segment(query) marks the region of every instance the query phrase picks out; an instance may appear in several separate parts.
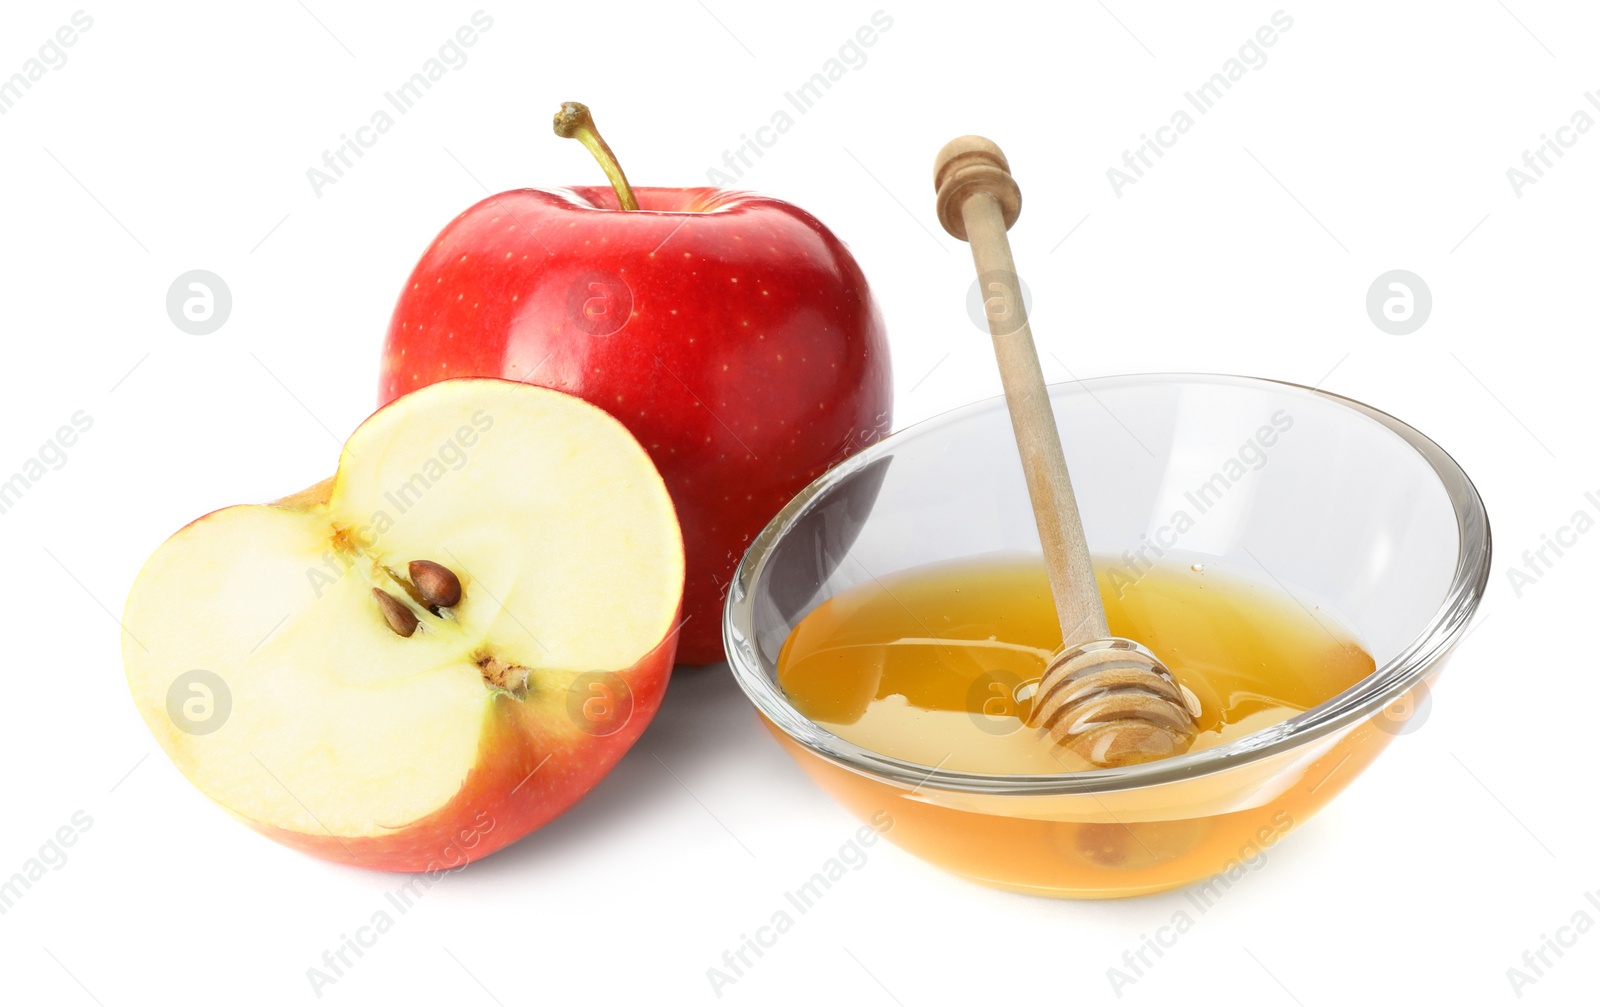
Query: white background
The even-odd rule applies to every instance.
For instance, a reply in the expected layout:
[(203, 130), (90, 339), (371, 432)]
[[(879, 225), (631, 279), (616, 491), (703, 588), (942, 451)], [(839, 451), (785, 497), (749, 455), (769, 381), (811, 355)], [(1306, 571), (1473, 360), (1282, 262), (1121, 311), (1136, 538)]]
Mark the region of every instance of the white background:
[[(1497, 562), (1479, 624), (1436, 690), (1430, 719), (1237, 887), (1121, 999), (1146, 1003), (1511, 1002), (1507, 969), (1577, 912), (1600, 880), (1594, 828), (1595, 592), (1600, 535), (1589, 535), (1518, 599), (1506, 571), (1600, 492), (1594, 449), (1596, 130), (1518, 197), (1505, 172), (1582, 107), (1595, 74), (1600, 15), (1586, 5), (1526, 0), (1288, 6), (1295, 26), (1143, 179), (1117, 196), (1105, 173), (1278, 10), (1275, 4), (992, 3), (884, 6), (893, 28), (741, 181), (811, 209), (851, 246), (872, 282), (892, 335), (897, 427), (1000, 391), (988, 341), (965, 314), (971, 259), (933, 220), (930, 159), (950, 136), (981, 131), (1004, 145), (1026, 198), (1013, 238), (1050, 379), (1161, 369), (1250, 373), (1323, 386), (1395, 413), (1440, 441), (1477, 481), (1493, 520)], [(379, 343), (403, 279), (433, 233), (488, 190), (601, 181), (587, 154), (547, 126), (561, 99), (587, 101), (637, 184), (694, 185), (880, 8), (858, 3), (485, 4), (494, 28), (345, 178), (316, 197), (305, 174), (468, 19), (479, 5), (274, 0), (257, 4), (106, 4), (59, 67), (0, 117), (0, 291), (5, 309), (0, 473), (14, 472), (78, 409), (95, 426), (0, 522), (5, 561), (0, 877), (15, 871), (78, 809), (94, 819), (69, 858), (0, 918), (0, 999), (15, 1003), (300, 1003), (315, 999), (305, 971), (371, 916), (403, 879), (324, 864), (257, 837), (208, 803), (161, 755), (126, 695), (116, 618), (138, 566), (169, 532), (215, 506), (274, 498), (327, 474), (340, 441), (374, 406)], [(713, 1002), (707, 972), (849, 838), (857, 824), (787, 762), (721, 668), (678, 677), (659, 718), (616, 772), (556, 824), (435, 887), (322, 999), (350, 1003)], [(1113, 903), (1058, 902), (987, 891), (881, 845), (721, 998), (730, 1003), (1116, 1002), (1106, 969), (1185, 904), (1180, 893)], [(194, 267), (219, 273), (233, 290), (232, 318), (213, 336), (180, 333), (164, 312), (166, 287)], [(1385, 335), (1365, 314), (1367, 286), (1391, 268), (1412, 269), (1432, 288), (1433, 316), (1414, 335)], [(16, 71), (77, 7), (36, 1), (0, 12), (0, 77)], [(1592, 996), (1600, 934), (1589, 932), (1523, 998), (1556, 1005)]]

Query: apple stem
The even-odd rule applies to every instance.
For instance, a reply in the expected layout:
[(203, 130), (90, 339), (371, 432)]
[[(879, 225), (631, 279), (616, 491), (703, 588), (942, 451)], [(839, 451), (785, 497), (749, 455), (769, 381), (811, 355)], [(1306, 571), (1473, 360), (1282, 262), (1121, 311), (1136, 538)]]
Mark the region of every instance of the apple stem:
[(576, 139), (586, 147), (605, 172), (617, 196), (621, 210), (639, 210), (634, 193), (616, 157), (595, 126), (590, 109), (578, 102), (564, 102), (554, 117), (554, 130), (557, 136)]

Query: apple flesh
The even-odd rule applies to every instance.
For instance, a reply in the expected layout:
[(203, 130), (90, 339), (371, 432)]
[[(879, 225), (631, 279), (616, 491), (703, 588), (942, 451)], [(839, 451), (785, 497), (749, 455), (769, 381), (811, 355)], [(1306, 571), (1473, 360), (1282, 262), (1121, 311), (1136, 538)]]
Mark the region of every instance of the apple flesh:
[(381, 402), (447, 377), (488, 375), (544, 385), (577, 395), (617, 416), (644, 445), (664, 477), (677, 508), (689, 556), (679, 661), (697, 665), (722, 660), (722, 606), (733, 569), (755, 535), (800, 489), (827, 469), (889, 432), (893, 394), (885, 329), (861, 270), (843, 243), (812, 215), (786, 202), (752, 193), (710, 188), (634, 188), (639, 210), (623, 210), (612, 187), (590, 186), (559, 190), (523, 189), (492, 196), (460, 214), (430, 244), (404, 286), (387, 332), (380, 386)]
[[(645, 451), (610, 415), (568, 395), (514, 382), (481, 379), (438, 383), (380, 409), (350, 437), (334, 479), (271, 505), (234, 506), (207, 515), (174, 534), (147, 562), (127, 599), (124, 659), (135, 704), (168, 756), (199, 789), (248, 824), (282, 843), (334, 860), (382, 870), (433, 871), (474, 860), (520, 838), (564, 811), (598, 782), (636, 740), (657, 709), (673, 662), (683, 577), (682, 541), (668, 492)], [(441, 590), (452, 579), (461, 593), (449, 607), (429, 603)], [(384, 608), (403, 610), (415, 628), (402, 636)]]

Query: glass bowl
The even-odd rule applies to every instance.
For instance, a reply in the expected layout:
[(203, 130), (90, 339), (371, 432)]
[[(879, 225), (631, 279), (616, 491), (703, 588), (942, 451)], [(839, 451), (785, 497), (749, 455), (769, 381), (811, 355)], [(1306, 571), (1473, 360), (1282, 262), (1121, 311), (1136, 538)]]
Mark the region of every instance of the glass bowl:
[(777, 683), (777, 658), (792, 629), (820, 603), (859, 584), (930, 564), (990, 554), (1041, 553), (1004, 399), (982, 401), (905, 429), (851, 457), (806, 487), (756, 538), (736, 571), (726, 606), (724, 637), (731, 670), (771, 732), (813, 779), (856, 815), (909, 851), (958, 875), (1001, 888), (1057, 897), (1097, 898), (1144, 894), (1211, 879), (1203, 889), (1223, 887), (1352, 781), (1408, 723), (1392, 711), (1417, 707), (1474, 613), (1484, 592), (1491, 552), (1488, 517), (1474, 485), (1449, 455), (1413, 427), (1360, 402), (1303, 386), (1240, 376), (1150, 373), (1051, 385), (1051, 403), (1063, 436), (1091, 552), (1113, 558), (1153, 540), (1169, 546), (1175, 513), (1205, 511), (1171, 547), (1187, 560), (1250, 573), (1340, 617), (1373, 657), (1376, 670), (1352, 688), (1286, 721), (1223, 745), (1137, 766), (1053, 775), (989, 775), (906, 762), (853, 745), (797, 712)]

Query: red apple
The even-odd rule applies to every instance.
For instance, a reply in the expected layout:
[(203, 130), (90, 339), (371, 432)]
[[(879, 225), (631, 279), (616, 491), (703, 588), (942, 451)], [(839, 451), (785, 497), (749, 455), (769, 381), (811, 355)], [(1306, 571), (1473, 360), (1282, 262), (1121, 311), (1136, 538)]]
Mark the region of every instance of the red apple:
[(685, 538), (687, 569), (680, 662), (697, 665), (722, 659), (721, 608), (733, 568), (756, 532), (810, 480), (889, 430), (892, 392), (883, 324), (860, 269), (846, 247), (814, 217), (789, 203), (752, 193), (708, 188), (630, 188), (581, 107), (568, 105), (564, 130), (595, 150), (615, 186), (512, 190), (483, 200), (456, 217), (430, 244), (404, 287), (387, 333), (380, 388), (383, 402), (439, 379), (482, 374), (535, 383), (575, 394), (611, 412), (638, 438), (659, 468), (674, 501)]
[(246, 823), (280, 842), (323, 857), (373, 869), (438, 873), (484, 856), (551, 820), (589, 791), (636, 741), (660, 704), (671, 670), (683, 575), (683, 548), (666, 488), (644, 451), (614, 418), (572, 396), (503, 380), (439, 383), (382, 408), (351, 435), (334, 478), (271, 505), (236, 506), (213, 512), (178, 531), (146, 562), (126, 601), (124, 660), (135, 704), (165, 752), (197, 787)]

